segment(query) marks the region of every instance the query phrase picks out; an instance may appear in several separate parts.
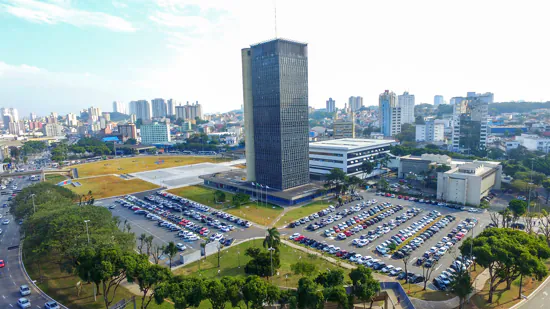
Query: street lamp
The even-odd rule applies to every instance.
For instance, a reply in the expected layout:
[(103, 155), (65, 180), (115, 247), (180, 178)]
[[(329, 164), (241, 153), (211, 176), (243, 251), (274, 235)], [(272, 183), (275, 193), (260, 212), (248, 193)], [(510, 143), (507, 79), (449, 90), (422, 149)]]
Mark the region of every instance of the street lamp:
[(87, 236), (88, 244), (90, 244), (90, 239), (89, 235), (88, 222), (90, 222), (90, 220), (84, 220), (85, 226), (86, 224), (86, 228)]
[(277, 250), (272, 247), (271, 247), (267, 249), (269, 250), (267, 251), (270, 251), (270, 255), (271, 269), (271, 278), (273, 275), (273, 264), (272, 257), (273, 251)]

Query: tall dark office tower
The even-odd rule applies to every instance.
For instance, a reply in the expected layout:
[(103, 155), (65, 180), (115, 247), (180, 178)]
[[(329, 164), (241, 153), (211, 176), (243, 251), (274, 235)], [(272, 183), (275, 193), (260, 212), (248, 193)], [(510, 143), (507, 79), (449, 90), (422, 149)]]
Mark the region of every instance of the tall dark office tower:
[(276, 39), (255, 45), (242, 50), (243, 70), (243, 85), (245, 112), (245, 121), (248, 175), (248, 179), (275, 189), (283, 190), (309, 183), (308, 104), (308, 67), (307, 44), (281, 39)]

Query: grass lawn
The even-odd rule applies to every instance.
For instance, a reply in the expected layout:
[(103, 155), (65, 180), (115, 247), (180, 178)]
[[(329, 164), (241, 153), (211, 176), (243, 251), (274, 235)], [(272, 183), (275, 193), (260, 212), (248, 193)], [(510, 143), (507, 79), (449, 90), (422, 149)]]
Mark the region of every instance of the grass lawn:
[[(81, 281), (77, 276), (60, 271), (60, 266), (54, 263), (55, 258), (43, 258), (41, 267), (42, 281), (38, 283), (39, 287), (47, 294), (64, 305), (69, 308), (90, 309), (96, 309), (105, 308), (102, 295), (97, 295), (97, 301), (94, 302), (94, 290), (93, 285), (84, 283), (82, 285), (80, 296), (77, 296), (76, 282)], [(113, 305), (121, 299), (129, 299), (133, 294), (124, 287), (120, 286), (117, 291), (115, 299), (111, 305)], [(38, 268), (29, 261), (25, 265), (27, 270), (31, 278), (35, 279), (39, 278)], [(167, 309), (174, 308), (174, 306), (166, 302), (158, 306), (153, 300), (148, 308), (153, 309)], [(141, 307), (141, 298), (136, 297), (137, 308)], [(42, 306), (44, 303), (32, 304)], [(133, 307), (129, 304), (128, 308)]]
[(315, 201), (311, 203), (289, 211), (283, 215), (280, 219), (276, 224), (277, 227), (283, 227), (292, 222), (304, 217), (318, 212), (323, 209), (327, 208), (331, 203), (330, 201)]
[(407, 292), (409, 296), (419, 299), (430, 301), (442, 301), (451, 299), (456, 296), (451, 293), (447, 292), (430, 290), (430, 289), (423, 290), (423, 284), (411, 284), (409, 289), (409, 283), (405, 284), (405, 280), (399, 280), (404, 289), (406, 293)]
[[(99, 175), (131, 173), (181, 166), (207, 162), (211, 162), (215, 163), (227, 161), (226, 159), (207, 157), (181, 156), (139, 156), (135, 157), (117, 159), (100, 161), (91, 163), (87, 163), (73, 166), (71, 167), (78, 168), (79, 177), (95, 176)], [(160, 160), (164, 160), (164, 163), (156, 164)]]
[(103, 198), (150, 190), (158, 188), (156, 185), (139, 179), (125, 180), (119, 177), (113, 176), (103, 176), (79, 180), (78, 180), (83, 186), (77, 187), (70, 185), (66, 187), (80, 195), (84, 195), (91, 191), (95, 199)]
[(239, 207), (226, 209), (224, 211), (244, 219), (266, 226), (271, 226), (278, 215), (282, 214), (283, 208), (281, 207), (269, 204), (267, 206), (263, 206), (259, 204), (257, 207), (256, 203), (249, 203)]
[(222, 204), (214, 202), (214, 192), (217, 190), (199, 185), (195, 185), (191, 186), (184, 187), (168, 190), (168, 192), (194, 201), (214, 208), (219, 209), (229, 206), (234, 195), (228, 192), (224, 192), (226, 196), (226, 201)]
[(50, 175), (46, 175), (45, 177), (45, 181), (49, 183), (56, 184), (60, 182), (64, 181), (68, 179), (66, 176), (60, 175), (52, 174)]
[[(314, 255), (310, 255), (282, 244), (280, 249), (281, 251), (281, 265), (273, 279), (273, 283), (279, 286), (292, 287), (296, 287), (298, 280), (302, 277), (291, 273), (290, 265), (296, 263), (299, 259), (315, 264), (319, 272), (328, 269), (335, 269), (337, 266), (326, 261), (320, 257)], [(263, 240), (252, 240), (230, 247), (229, 249), (221, 251), (220, 256), (220, 276), (245, 276), (244, 269), (244, 265), (251, 259), (244, 254), (246, 249), (252, 247), (261, 247)], [(174, 271), (175, 274), (180, 274), (192, 276), (202, 276), (208, 278), (216, 277), (218, 273), (217, 262), (217, 254), (213, 254), (200, 262), (200, 272), (199, 269), (199, 263), (195, 262)], [(348, 275), (349, 271), (344, 269), (346, 281), (350, 281)], [(241, 267), (239, 269), (239, 262)]]

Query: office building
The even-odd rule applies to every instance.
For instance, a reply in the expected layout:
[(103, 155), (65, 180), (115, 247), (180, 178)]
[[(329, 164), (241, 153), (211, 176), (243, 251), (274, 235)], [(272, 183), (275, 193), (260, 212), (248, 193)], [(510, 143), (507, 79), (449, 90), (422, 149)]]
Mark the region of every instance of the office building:
[(171, 116), (175, 115), (175, 109), (176, 103), (173, 99), (169, 99), (168, 101), (167, 99), (167, 116)]
[(415, 96), (411, 94), (408, 93), (410, 92), (404, 92), (403, 94), (398, 96), (398, 105), (401, 109), (401, 124), (409, 123), (411, 124), (415, 122), (414, 108), (415, 102)]
[(66, 124), (69, 126), (76, 127), (78, 125), (78, 121), (76, 115), (77, 114), (69, 113), (66, 117)]
[(138, 140), (137, 139), (137, 132), (136, 125), (133, 123), (129, 123), (125, 124), (122, 124), (117, 126), (117, 128), (119, 133), (122, 137), (122, 141), (124, 142), (130, 138)]
[(121, 102), (115, 101), (113, 103), (113, 112), (118, 113), (127, 114), (127, 112), (125, 104)]
[(445, 127), (443, 123), (437, 123), (433, 121), (426, 121), (425, 124), (417, 124), (415, 128), (416, 142), (439, 142), (444, 141), (444, 133)]
[(379, 95), (379, 121), (382, 134), (387, 137), (395, 136), (401, 132), (401, 109), (398, 105), (395, 93), (387, 90), (383, 93)]
[(452, 131), (452, 151), (469, 152), (486, 148), (488, 129), (488, 102), (492, 96), (471, 96), (464, 98), (456, 98), (453, 108)]
[(167, 116), (167, 104), (165, 100), (161, 98), (156, 98), (158, 99), (154, 99), (151, 101), (152, 107), (152, 117), (155, 118), (162, 118)]
[(169, 124), (165, 123), (153, 122), (155, 123), (143, 125), (140, 128), (141, 143), (145, 145), (150, 145), (154, 144), (170, 142), (171, 140)]
[(336, 111), (336, 109), (335, 100), (334, 100), (331, 98), (329, 98), (326, 102), (326, 112), (332, 113)]
[[(243, 72), (243, 85), (245, 116), (247, 167), (253, 166), (253, 173), (248, 173), (248, 180), (279, 190), (285, 190), (309, 183), (308, 150), (308, 135), (309, 131), (308, 116), (308, 61), (307, 44), (283, 39), (277, 39), (257, 44), (242, 50)], [(254, 142), (249, 142), (251, 134)]]
[(492, 189), (501, 189), (502, 166), (500, 162), (482, 161), (465, 161), (460, 164), (458, 164), (450, 170), (445, 172), (439, 172), (437, 177), (437, 198), (443, 200), (463, 205), (472, 205), (479, 206), (482, 198), (488, 195)]
[(365, 175), (361, 170), (361, 164), (365, 161), (376, 163), (381, 159), (388, 155), (390, 151), (390, 147), (395, 141), (390, 140), (360, 139), (347, 138), (341, 139), (313, 142), (309, 144), (309, 169), (312, 179), (323, 180), (329, 174), (332, 169), (337, 168), (342, 170), (349, 176), (356, 176), (360, 178), (368, 178), (380, 174), (383, 170), (376, 169), (370, 174)]
[(363, 107), (363, 98), (359, 96), (353, 97), (355, 96), (351, 96), (348, 101), (348, 106), (352, 112), (353, 112), (357, 111)]
[(12, 121), (13, 123), (13, 117), (11, 115), (7, 114), (3, 114), (2, 118), (3, 122), (3, 126), (5, 130), (7, 130), (9, 129), (9, 125)]
[[(18, 122), (19, 120), (18, 110), (15, 108), (1, 108), (0, 111), (1, 116), (9, 115), (11, 121)], [(5, 128), (7, 128), (7, 126), (5, 122), (4, 123)]]
[(146, 100), (137, 100), (139, 101), (134, 101), (130, 102), (130, 107), (131, 113), (136, 115), (136, 119), (141, 119), (142, 121), (146, 121), (151, 120), (152, 114), (152, 110), (150, 102)]
[(437, 105), (445, 104), (444, 101), (444, 97), (441, 95), (435, 95), (434, 98), (434, 106), (439, 106)]
[(471, 99), (477, 99), (481, 102), (488, 104), (492, 104), (494, 101), (494, 94), (489, 92), (485, 93), (467, 92), (467, 96), (465, 97), (455, 97), (451, 98), (450, 104), (453, 105), (459, 104), (466, 100)]
[(354, 131), (355, 127), (353, 122), (351, 121), (347, 121), (342, 119), (338, 119), (334, 121), (333, 126), (333, 138), (336, 139), (349, 138), (353, 138), (355, 137), (355, 133)]
[[(88, 117), (90, 120), (91, 118), (93, 122), (98, 121), (102, 113), (100, 108), (98, 106), (97, 108), (92, 106), (88, 110)], [(54, 115), (54, 113), (51, 113), (50, 118), (55, 118), (55, 121), (57, 121), (57, 115)]]
[(43, 131), (44, 135), (48, 137), (52, 137), (63, 136), (63, 126), (57, 123), (49, 123), (43, 126)]

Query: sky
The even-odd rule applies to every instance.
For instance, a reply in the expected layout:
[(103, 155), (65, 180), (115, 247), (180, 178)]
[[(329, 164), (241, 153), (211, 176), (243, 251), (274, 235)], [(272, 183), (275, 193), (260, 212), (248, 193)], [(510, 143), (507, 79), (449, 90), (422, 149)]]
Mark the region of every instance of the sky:
[(416, 95), (416, 104), (433, 102), (434, 95), (441, 94), (448, 101), (455, 96), (465, 96), (467, 91), (494, 92), (496, 102), (513, 100), (550, 101), (550, 42), (548, 38), (550, 4), (543, 0), (473, 0), (452, 1), (402, 0), (375, 1), (371, 0), (132, 0), (0, 0), (0, 106), (18, 108), (21, 115), (77, 112), (90, 106), (99, 106), (105, 111), (112, 111), (112, 102), (159, 98), (174, 98), (177, 102), (200, 101), (205, 112), (221, 112), (240, 108), (242, 101), (242, 76), (240, 50), (252, 44), (279, 37), (308, 43), (309, 63), (309, 105), (320, 109), (331, 96), (341, 108), (350, 96), (363, 96), (365, 105), (378, 105), (378, 94), (388, 89), (399, 94), (406, 91)]

